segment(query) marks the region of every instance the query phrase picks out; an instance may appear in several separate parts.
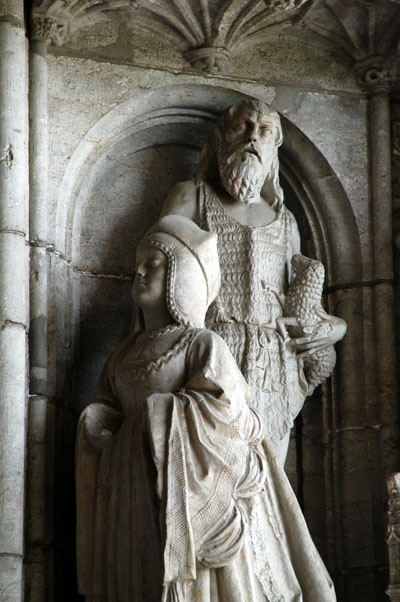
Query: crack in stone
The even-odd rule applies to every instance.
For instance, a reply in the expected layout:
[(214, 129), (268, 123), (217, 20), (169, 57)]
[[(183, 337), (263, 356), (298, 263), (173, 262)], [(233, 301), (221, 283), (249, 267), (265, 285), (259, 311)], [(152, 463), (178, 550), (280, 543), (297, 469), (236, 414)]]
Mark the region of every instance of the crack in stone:
[(22, 327), (25, 331), (27, 328), (27, 326), (21, 322), (12, 321), (12, 320), (7, 319), (0, 322), (0, 329), (3, 329), (9, 326), (13, 326)]
[(104, 273), (82, 269), (77, 266), (60, 251), (56, 249), (54, 245), (38, 240), (31, 240), (29, 243), (31, 247), (35, 248), (43, 248), (49, 253), (60, 259), (64, 262), (64, 264), (78, 274), (90, 277), (108, 279), (114, 279), (118, 280), (129, 281), (133, 279), (133, 274), (116, 274)]

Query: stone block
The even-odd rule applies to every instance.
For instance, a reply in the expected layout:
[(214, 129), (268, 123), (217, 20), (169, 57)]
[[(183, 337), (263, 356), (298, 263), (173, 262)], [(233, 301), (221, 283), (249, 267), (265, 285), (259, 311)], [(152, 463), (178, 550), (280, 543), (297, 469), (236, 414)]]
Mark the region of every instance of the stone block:
[(26, 363), (26, 339), (25, 330), (19, 326), (10, 325), (2, 328), (0, 340), (0, 380), (2, 384), (0, 392), (0, 422), (2, 426), (0, 436), (0, 554), (10, 554), (23, 555), (24, 506), (25, 453), (26, 403), (25, 373)]
[(4, 323), (9, 322), (20, 325), (24, 329), (28, 323), (28, 258), (29, 250), (23, 237), (17, 234), (8, 232), (0, 232), (0, 255), (2, 262), (0, 272), (0, 323)]

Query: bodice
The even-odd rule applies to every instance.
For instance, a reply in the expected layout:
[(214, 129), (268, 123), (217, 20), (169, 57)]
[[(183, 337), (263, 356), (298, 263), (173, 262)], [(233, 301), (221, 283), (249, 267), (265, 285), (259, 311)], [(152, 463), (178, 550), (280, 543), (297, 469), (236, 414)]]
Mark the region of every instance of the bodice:
[(204, 193), (202, 217), (202, 228), (218, 233), (218, 250), (222, 276), (220, 292), (207, 313), (207, 324), (230, 323), (242, 323), (275, 327), (277, 318), (282, 315), (282, 305), (288, 277), (288, 265), (291, 255), (291, 224), (290, 215), (285, 207), (279, 210), (274, 221), (265, 226), (253, 227), (242, 225), (227, 213), (213, 190), (208, 186), (203, 186)]
[(182, 326), (163, 329), (154, 333), (143, 333), (137, 334), (130, 338), (120, 351), (116, 359), (113, 380), (114, 395), (119, 400), (122, 412), (128, 416), (135, 415), (139, 418), (143, 411), (143, 405), (146, 398), (155, 393), (164, 393), (178, 390), (184, 385), (186, 374), (185, 366), (188, 346), (198, 331), (195, 329)]

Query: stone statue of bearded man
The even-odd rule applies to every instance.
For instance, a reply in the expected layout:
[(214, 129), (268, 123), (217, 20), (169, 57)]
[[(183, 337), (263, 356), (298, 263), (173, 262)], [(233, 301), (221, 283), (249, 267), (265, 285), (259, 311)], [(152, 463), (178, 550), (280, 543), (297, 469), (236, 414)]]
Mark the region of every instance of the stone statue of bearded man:
[[(305, 357), (315, 363), (322, 362), (331, 371), (333, 364), (320, 359), (324, 350), (329, 349), (334, 354), (332, 345), (343, 337), (346, 329), (344, 321), (323, 312), (319, 293), (319, 310), (312, 310), (314, 330), (303, 328), (297, 317), (285, 318), (285, 296), (293, 279), (292, 257), (296, 256), (296, 267), (304, 264), (312, 276), (324, 267), (320, 263), (300, 256), (300, 236), (294, 216), (284, 205), (282, 189), (279, 182), (278, 148), (283, 141), (279, 114), (264, 102), (246, 100), (230, 107), (219, 117), (214, 130), (202, 149), (199, 165), (194, 179), (176, 185), (164, 203), (162, 214), (181, 214), (196, 222), (200, 227), (218, 233), (218, 250), (222, 275), (221, 290), (207, 313), (207, 326), (217, 332), (226, 342), (253, 391), (253, 404), (264, 418), (267, 438), (281, 460), (285, 459), (291, 426), (311, 389), (304, 367)], [(291, 324), (290, 337), (284, 325), (285, 321)], [(300, 289), (300, 296), (307, 291)]]

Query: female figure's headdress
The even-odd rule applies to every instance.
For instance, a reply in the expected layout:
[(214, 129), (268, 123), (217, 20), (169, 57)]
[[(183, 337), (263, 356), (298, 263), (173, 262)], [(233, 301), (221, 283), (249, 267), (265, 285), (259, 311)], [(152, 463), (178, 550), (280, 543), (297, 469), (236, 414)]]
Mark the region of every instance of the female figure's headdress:
[(176, 215), (168, 215), (160, 219), (146, 234), (140, 245), (157, 247), (168, 256), (168, 265), (166, 295), (166, 301), (169, 312), (177, 323), (197, 327), (204, 327), (204, 321), (207, 309), (218, 293), (220, 282), (220, 271), (217, 247), (217, 234), (201, 230), (196, 224), (184, 216)]

